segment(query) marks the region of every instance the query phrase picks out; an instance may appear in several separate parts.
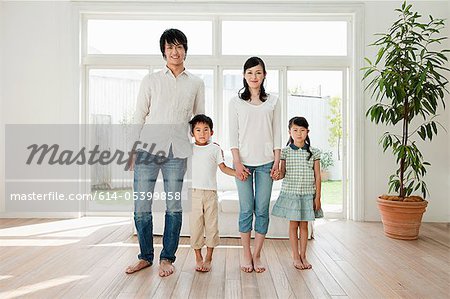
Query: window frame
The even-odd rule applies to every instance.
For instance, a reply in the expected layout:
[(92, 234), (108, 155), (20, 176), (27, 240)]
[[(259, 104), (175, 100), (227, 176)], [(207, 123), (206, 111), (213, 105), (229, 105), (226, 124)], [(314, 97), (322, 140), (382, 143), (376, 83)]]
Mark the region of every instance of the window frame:
[[(109, 4), (95, 3), (87, 4), (77, 2), (80, 24), (81, 102), (80, 123), (87, 123), (88, 79), (89, 70), (99, 68), (103, 69), (144, 68), (152, 72), (152, 68), (159, 68), (165, 63), (161, 55), (87, 54), (87, 20), (92, 19), (113, 19), (190, 20), (208, 20), (212, 22), (212, 55), (188, 55), (186, 62), (186, 69), (212, 69), (214, 78), (214, 119), (219, 124), (223, 124), (227, 116), (222, 114), (223, 100), (223, 70), (228, 69), (241, 69), (243, 61), (247, 59), (248, 55), (221, 55), (221, 22), (233, 20), (310, 21), (347, 21), (347, 56), (287, 56), (265, 55), (261, 57), (270, 69), (279, 71), (279, 95), (282, 102), (282, 124), (286, 123), (287, 77), (287, 72), (291, 70), (343, 70), (343, 115), (347, 115), (343, 121), (344, 135), (349, 137), (343, 144), (343, 155), (347, 165), (343, 180), (348, 180), (348, 186), (344, 183), (345, 195), (342, 218), (357, 220), (364, 220), (364, 104), (355, 99), (362, 99), (363, 91), (359, 69), (363, 66), (363, 24), (364, 10), (361, 4), (348, 3), (340, 5), (292, 3), (281, 5), (277, 2), (257, 3), (233, 3), (233, 5), (208, 3), (206, 10), (203, 3), (159, 3)], [(219, 129), (218, 134), (222, 139), (227, 134)], [(142, 10), (152, 11), (155, 13), (143, 14)], [(287, 139), (287, 133), (283, 131), (283, 140)]]

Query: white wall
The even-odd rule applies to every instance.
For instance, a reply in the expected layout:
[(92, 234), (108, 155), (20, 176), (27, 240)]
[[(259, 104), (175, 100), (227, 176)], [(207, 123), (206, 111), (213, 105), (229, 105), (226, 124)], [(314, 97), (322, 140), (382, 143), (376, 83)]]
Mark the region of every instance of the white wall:
[[(30, 123), (77, 123), (79, 119), (79, 86), (78, 21), (75, 9), (76, 3), (59, 2), (1, 2), (0, 13), (0, 63), (1, 67), (0, 82), (1, 116), (5, 124)], [(423, 145), (423, 153), (426, 159), (431, 162), (432, 166), (426, 179), (431, 193), (429, 206), (424, 221), (448, 221), (449, 210), (450, 178), (449, 172), (450, 146), (449, 136), (442, 131), (432, 143)], [(378, 138), (384, 133), (382, 126), (376, 126), (365, 120), (365, 192), (364, 203), (366, 220), (380, 220), (376, 205), (376, 197), (387, 190), (387, 178), (391, 172), (395, 170), (395, 165), (389, 153), (383, 154), (378, 144)], [(373, 41), (373, 33), (385, 31), (395, 18), (394, 9), (400, 5), (402, 1), (365, 1), (365, 45)], [(413, 1), (415, 7), (426, 15), (431, 14), (436, 17), (450, 18), (450, 10), (448, 1)], [(3, 141), (0, 150), (0, 203), (4, 203), (3, 155), (4, 157)], [(448, 129), (450, 121), (450, 109), (448, 109), (440, 120)], [(374, 57), (374, 50), (367, 48), (364, 56)], [(365, 100), (366, 108), (372, 103), (367, 95)]]
[(3, 2), (0, 1), (0, 212), (4, 210), (4, 200), (3, 198), (5, 193), (4, 186), (4, 174), (5, 170), (4, 163), (4, 132), (3, 117), (4, 113), (3, 104), (3, 82), (2, 78), (3, 62), (3, 32), (3, 20), (4, 22), (3, 13)]
[[(79, 115), (79, 76), (78, 39), (78, 16), (74, 14), (71, 2), (46, 2), (0, 2), (2, 6), (1, 19), (0, 60), (2, 64), (0, 77), (1, 99), (2, 103), (1, 110), (3, 124), (46, 124), (78, 123)], [(4, 198), (5, 192), (4, 177), (0, 177), (0, 212), (4, 210)], [(0, 157), (1, 176), (4, 172), (4, 142), (1, 142)], [(0, 136), (3, 137), (3, 125)]]

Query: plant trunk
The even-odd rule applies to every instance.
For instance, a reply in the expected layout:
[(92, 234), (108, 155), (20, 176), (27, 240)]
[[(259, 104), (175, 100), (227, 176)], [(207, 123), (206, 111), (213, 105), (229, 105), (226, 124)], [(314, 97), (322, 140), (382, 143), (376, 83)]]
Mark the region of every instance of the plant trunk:
[[(406, 147), (408, 138), (408, 124), (409, 118), (408, 120), (409, 112), (409, 104), (408, 97), (405, 97), (404, 106), (403, 130), (402, 139), (402, 146)], [(405, 157), (402, 157), (400, 163), (400, 192), (399, 196), (401, 197), (405, 197), (406, 195), (404, 184), (405, 159)], [(405, 151), (405, 155), (407, 154)]]

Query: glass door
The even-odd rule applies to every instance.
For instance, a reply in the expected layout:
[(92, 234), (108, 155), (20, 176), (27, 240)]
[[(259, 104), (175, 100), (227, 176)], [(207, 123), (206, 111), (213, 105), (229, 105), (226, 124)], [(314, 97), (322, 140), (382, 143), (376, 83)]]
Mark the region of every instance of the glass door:
[(345, 71), (341, 70), (287, 70), (287, 92), (286, 115), (288, 120), (295, 116), (302, 116), (306, 118), (309, 124), (311, 146), (321, 149), (322, 206), (327, 218), (345, 218), (345, 198), (346, 164), (345, 159), (346, 155), (343, 107), (345, 96)]

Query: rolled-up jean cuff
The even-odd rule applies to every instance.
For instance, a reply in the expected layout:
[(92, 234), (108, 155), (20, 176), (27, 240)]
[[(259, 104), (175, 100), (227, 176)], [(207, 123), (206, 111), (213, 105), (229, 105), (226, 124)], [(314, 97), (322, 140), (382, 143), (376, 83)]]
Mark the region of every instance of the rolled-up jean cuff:
[(165, 258), (160, 258), (159, 263), (161, 263), (163, 261), (169, 261), (170, 263), (174, 263), (175, 261), (176, 260), (172, 260)]

